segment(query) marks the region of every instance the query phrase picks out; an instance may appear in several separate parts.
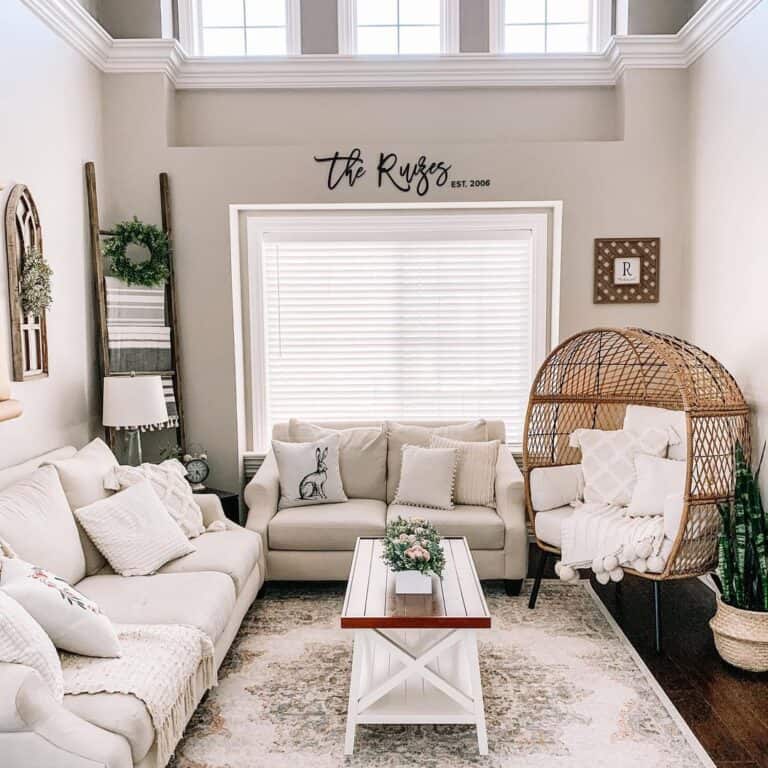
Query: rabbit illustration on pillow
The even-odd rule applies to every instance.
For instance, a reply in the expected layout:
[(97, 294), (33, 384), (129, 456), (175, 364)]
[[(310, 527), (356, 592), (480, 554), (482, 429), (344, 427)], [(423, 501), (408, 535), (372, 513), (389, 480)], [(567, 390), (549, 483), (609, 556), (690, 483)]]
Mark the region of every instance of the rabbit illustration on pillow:
[(316, 471), (310, 473), (303, 477), (299, 484), (299, 495), (302, 500), (322, 499), (326, 499), (325, 489), (325, 485), (327, 478), (327, 466), (325, 462), (328, 452), (328, 447), (324, 447), (323, 451), (318, 447), (316, 450), (316, 456), (317, 466)]

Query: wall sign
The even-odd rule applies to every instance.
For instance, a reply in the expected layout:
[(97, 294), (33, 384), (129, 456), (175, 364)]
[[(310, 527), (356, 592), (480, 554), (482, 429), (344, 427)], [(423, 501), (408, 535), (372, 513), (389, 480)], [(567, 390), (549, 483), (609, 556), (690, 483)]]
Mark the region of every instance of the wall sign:
[(659, 301), (660, 255), (660, 238), (616, 238), (614, 239), (596, 239), (594, 257), (594, 303), (654, 303)]
[[(431, 158), (423, 154), (415, 158), (403, 159), (393, 152), (379, 152), (370, 167), (360, 148), (355, 148), (347, 152), (337, 150), (332, 155), (322, 156), (314, 155), (314, 160), (325, 167), (327, 188), (332, 191), (338, 188), (355, 188), (357, 184), (366, 185), (364, 179), (373, 179), (378, 188), (392, 188), (403, 193), (414, 193), (421, 197), (436, 189), (444, 187), (457, 189), (489, 187), (491, 183), (489, 179), (456, 179), (451, 177), (452, 165), (445, 161)], [(372, 174), (368, 174), (372, 167)]]

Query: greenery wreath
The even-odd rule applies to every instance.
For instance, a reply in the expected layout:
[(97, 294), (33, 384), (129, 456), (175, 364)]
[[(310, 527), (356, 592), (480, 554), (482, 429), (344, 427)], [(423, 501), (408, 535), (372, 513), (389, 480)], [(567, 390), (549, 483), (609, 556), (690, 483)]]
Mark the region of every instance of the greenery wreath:
[(40, 315), (52, 304), (51, 285), (52, 270), (39, 248), (31, 248), (24, 257), (22, 265), (21, 284), (21, 297), (22, 309), (25, 314)]
[[(113, 274), (129, 285), (156, 286), (165, 282), (170, 274), (169, 265), (170, 243), (166, 233), (156, 226), (145, 224), (134, 217), (132, 221), (127, 221), (117, 224), (104, 246), (104, 254), (109, 260)], [(137, 263), (128, 258), (126, 254), (127, 246), (132, 243), (146, 247), (150, 254), (150, 259)]]

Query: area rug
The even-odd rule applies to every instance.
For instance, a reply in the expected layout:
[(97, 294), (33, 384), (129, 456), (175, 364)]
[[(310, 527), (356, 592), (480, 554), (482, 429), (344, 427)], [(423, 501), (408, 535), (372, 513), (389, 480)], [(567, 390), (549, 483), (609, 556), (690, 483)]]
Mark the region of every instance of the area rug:
[(494, 628), (480, 633), (480, 655), (490, 750), (489, 756), (480, 758), (473, 726), (358, 726), (355, 755), (344, 758), (343, 747), (353, 634), (338, 628), (344, 587), (323, 585), (268, 586), (267, 596), (253, 605), (220, 672), (220, 682), (199, 707), (171, 764), (172, 768), (329, 768), (333, 766), (454, 768), (458, 766), (488, 766), (492, 768), (550, 768), (554, 766), (630, 768), (688, 768), (714, 765), (588, 585), (544, 582), (536, 610), (528, 611), (526, 598), (508, 598), (501, 587), (485, 586)]

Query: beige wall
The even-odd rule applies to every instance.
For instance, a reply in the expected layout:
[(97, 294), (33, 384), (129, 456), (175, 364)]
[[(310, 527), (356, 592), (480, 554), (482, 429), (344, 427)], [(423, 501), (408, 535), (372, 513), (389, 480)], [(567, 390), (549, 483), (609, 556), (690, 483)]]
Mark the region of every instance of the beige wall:
[(629, 0), (628, 7), (628, 18), (629, 34), (676, 34), (685, 24), (703, 4), (703, 0)]
[[(422, 153), (451, 162), (454, 178), (490, 178), (493, 186), (482, 191), (435, 189), (424, 201), (564, 200), (562, 336), (593, 325), (639, 325), (680, 333), (687, 156), (685, 71), (633, 71), (615, 92), (514, 89), (467, 93), (470, 108), (457, 106), (457, 94), (443, 90), (403, 94), (330, 92), (284, 94), (248, 92), (174, 95), (160, 75), (118, 75), (105, 77), (105, 137), (119, 151), (108, 153), (104, 170), (113, 198), (105, 210), (106, 223), (134, 215), (158, 222), (157, 172), (169, 171), (172, 185), (189, 439), (205, 444), (212, 459), (214, 485), (237, 487), (239, 473), (228, 206), (233, 203), (413, 202), (417, 198), (371, 184), (330, 193), (312, 156), (359, 145), (367, 156), (385, 149), (413, 159)], [(593, 306), (593, 237), (651, 235), (662, 237), (662, 299), (658, 305)], [(588, 117), (592, 109), (611, 117), (608, 137)], [(178, 136), (197, 146), (172, 146)], [(540, 128), (550, 140), (531, 140)], [(562, 115), (568, 115), (579, 130), (566, 126)]]
[[(83, 162), (101, 159), (100, 75), (84, 59), (19, 2), (1, 2), (0, 7), (0, 72), (6, 73), (0, 82), (0, 184), (14, 181), (27, 184), (36, 198), (42, 221), (45, 254), (53, 269), (53, 304), (49, 316), (50, 378), (12, 386), (14, 396), (23, 401), (25, 412), (23, 418), (0, 424), (0, 467), (65, 443), (83, 444), (97, 427), (95, 408), (96, 380), (93, 355), (92, 288), (88, 254)], [(7, 346), (9, 319), (6, 264), (4, 245), (0, 249), (0, 346)]]
[[(768, 289), (768, 258), (765, 245), (765, 224), (768, 213), (768, 155), (765, 144), (768, 133), (768, 56), (765, 45), (768, 34), (768, 3), (762, 3), (694, 64), (690, 72), (691, 112), (691, 236), (687, 288), (686, 333), (692, 340), (717, 356), (733, 372), (754, 409), (753, 440), (756, 450), (768, 436), (768, 324), (766, 320)], [(762, 490), (768, 494), (768, 470), (762, 473)]]

